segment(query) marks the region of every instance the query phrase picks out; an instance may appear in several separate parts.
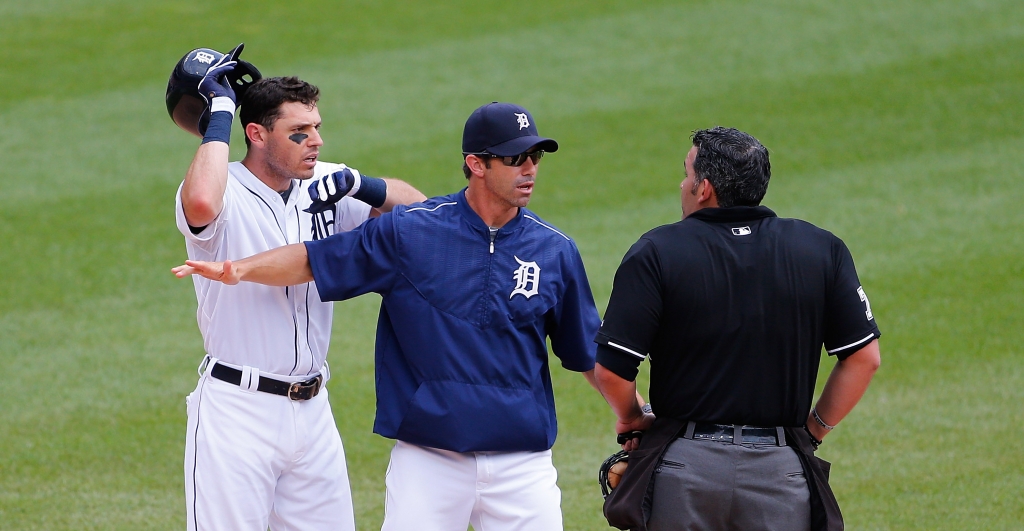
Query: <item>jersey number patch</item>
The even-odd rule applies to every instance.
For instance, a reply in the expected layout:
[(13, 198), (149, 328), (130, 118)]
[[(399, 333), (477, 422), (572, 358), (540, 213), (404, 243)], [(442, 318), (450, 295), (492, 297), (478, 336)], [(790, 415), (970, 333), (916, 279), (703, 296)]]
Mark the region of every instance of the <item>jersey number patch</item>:
[(873, 315), (871, 310), (870, 303), (862, 287), (858, 287), (857, 292), (861, 301), (865, 304), (866, 310), (865, 312), (867, 320), (873, 320)]

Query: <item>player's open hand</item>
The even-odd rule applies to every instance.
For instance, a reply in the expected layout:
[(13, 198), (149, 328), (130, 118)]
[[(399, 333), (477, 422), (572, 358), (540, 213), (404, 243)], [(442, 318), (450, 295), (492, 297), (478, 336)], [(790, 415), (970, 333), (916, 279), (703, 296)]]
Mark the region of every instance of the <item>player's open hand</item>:
[(186, 260), (184, 265), (172, 268), (172, 272), (179, 278), (183, 278), (190, 275), (199, 275), (208, 279), (221, 282), (225, 284), (232, 285), (238, 284), (241, 279), (239, 273), (230, 260), (222, 262), (210, 262)]

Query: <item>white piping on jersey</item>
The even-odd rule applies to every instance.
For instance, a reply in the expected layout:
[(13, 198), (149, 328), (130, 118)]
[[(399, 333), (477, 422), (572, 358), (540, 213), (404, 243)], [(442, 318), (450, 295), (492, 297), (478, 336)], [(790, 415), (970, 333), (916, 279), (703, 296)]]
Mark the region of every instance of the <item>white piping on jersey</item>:
[(571, 239), (556, 229), (541, 222), (535, 218), (524, 214), (524, 217), (530, 219), (540, 225), (558, 234), (567, 240)]
[(827, 354), (831, 354), (865, 342), (873, 338), (875, 333), (871, 333), (865, 338), (850, 344), (830, 350), (826, 349)]
[(438, 205), (433, 208), (419, 207), (407, 209), (405, 212), (421, 211), (425, 211), (432, 212), (444, 206), (457, 205), (457, 202), (450, 202), (448, 203), (443, 203)]
[(646, 359), (646, 356), (628, 348), (618, 344), (609, 341), (607, 344), (608, 346), (613, 347), (620, 350), (635, 356), (642, 360)]

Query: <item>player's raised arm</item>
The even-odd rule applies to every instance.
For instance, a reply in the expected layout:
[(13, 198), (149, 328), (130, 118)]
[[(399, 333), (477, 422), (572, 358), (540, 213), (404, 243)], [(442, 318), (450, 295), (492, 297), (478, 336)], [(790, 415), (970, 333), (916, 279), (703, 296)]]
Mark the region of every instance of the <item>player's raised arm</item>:
[(229, 155), (229, 140), (231, 125), (236, 107), (235, 92), (224, 76), (233, 70), (237, 63), (229, 53), (211, 66), (199, 84), (200, 94), (209, 101), (211, 116), (201, 144), (186, 174), (181, 191), (181, 201), (186, 222), (192, 227), (204, 227), (215, 220), (223, 208), (223, 199), (227, 182)]
[(314, 281), (305, 245), (300, 243), (275, 248), (238, 261), (210, 262), (187, 260), (184, 265), (172, 268), (172, 272), (179, 278), (197, 274), (209, 279), (231, 285), (244, 281), (274, 286), (289, 286)]

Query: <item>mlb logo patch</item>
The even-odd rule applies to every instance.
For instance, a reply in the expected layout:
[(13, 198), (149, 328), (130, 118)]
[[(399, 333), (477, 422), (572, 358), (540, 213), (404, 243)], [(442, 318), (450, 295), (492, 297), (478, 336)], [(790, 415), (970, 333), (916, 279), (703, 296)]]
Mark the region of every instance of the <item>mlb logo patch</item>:
[(749, 226), (745, 226), (743, 227), (737, 227), (731, 228), (732, 233), (737, 236), (743, 236), (751, 234), (751, 230)]

